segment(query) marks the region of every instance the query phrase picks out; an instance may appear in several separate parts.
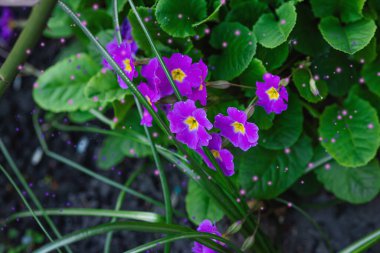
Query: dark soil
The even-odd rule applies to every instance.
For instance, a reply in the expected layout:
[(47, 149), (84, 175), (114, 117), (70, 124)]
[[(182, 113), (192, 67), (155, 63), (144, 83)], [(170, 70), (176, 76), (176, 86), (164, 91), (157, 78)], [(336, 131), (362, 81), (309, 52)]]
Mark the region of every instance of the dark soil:
[[(118, 195), (120, 191), (44, 155), (39, 161), (32, 161), (41, 150), (32, 125), (32, 113), (35, 108), (32, 96), (33, 77), (19, 77), (0, 100), (0, 137), (4, 142), (20, 170), (45, 208), (59, 208), (72, 207), (113, 209)], [(334, 202), (334, 196), (322, 191), (304, 198), (289, 192), (283, 197), (303, 207), (309, 214), (326, 232), (335, 252), (375, 229), (380, 227), (380, 198), (376, 199), (369, 204), (357, 206)], [(276, 242), (282, 252), (314, 252), (318, 253), (329, 252), (320, 234), (307, 219), (295, 210), (284, 205), (271, 202), (262, 216), (262, 226)], [(60, 132), (49, 130), (46, 138), (50, 149), (94, 171), (123, 184), (134, 169), (142, 162), (135, 159), (126, 159), (117, 167), (108, 171), (102, 171), (96, 168), (95, 161), (98, 150), (103, 138), (94, 134)], [(3, 226), (3, 221), (14, 212), (26, 210), (16, 192), (1, 173), (0, 178), (0, 250), (5, 247), (5, 252), (25, 242), (24, 233), (28, 228), (40, 232), (39, 228), (31, 217)], [(161, 191), (158, 178), (154, 173), (154, 165), (149, 161), (145, 161), (146, 171), (138, 177), (132, 185), (132, 188), (162, 201)], [(161, 235), (121, 232), (115, 233), (111, 252), (121, 252), (160, 237)], [(184, 212), (184, 199), (186, 191), (186, 176), (167, 163), (166, 168), (173, 199), (177, 199), (175, 208)], [(53, 219), (62, 234), (70, 233), (76, 230), (107, 222), (110, 219), (89, 217), (61, 217)], [(60, 44), (55, 41), (45, 41), (45, 47), (34, 51), (30, 58), (30, 63), (39, 69), (44, 69), (51, 65), (59, 50)], [(103, 251), (105, 236), (99, 236), (71, 245), (74, 252), (94, 253)], [(162, 213), (164, 211), (128, 194), (122, 210), (138, 210)], [(171, 252), (190, 252), (191, 242), (176, 242)], [(11, 229), (17, 229), (21, 234), (12, 240), (7, 237)], [(83, 151), (78, 150), (78, 142), (89, 141), (87, 148)], [(10, 173), (10, 168), (1, 153), (0, 162)], [(176, 222), (192, 226), (184, 219), (177, 219)], [(368, 252), (380, 252), (380, 246), (375, 247)], [(42, 125), (45, 129), (49, 127), (41, 120)], [(158, 248), (154, 252), (162, 251)]]

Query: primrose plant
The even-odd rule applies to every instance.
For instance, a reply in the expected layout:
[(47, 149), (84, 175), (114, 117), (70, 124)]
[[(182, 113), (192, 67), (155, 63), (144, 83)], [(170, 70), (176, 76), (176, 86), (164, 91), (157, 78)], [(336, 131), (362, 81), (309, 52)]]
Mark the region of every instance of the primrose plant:
[[(45, 70), (34, 83), (33, 97), (39, 108), (49, 112), (43, 120), (41, 112), (34, 112), (34, 125), (42, 147), (48, 156), (121, 190), (112, 221), (62, 237), (58, 231), (52, 240), (35, 252), (46, 252), (63, 247), (70, 252), (70, 243), (106, 232), (105, 252), (110, 252), (112, 232), (120, 230), (159, 233), (166, 236), (127, 252), (142, 252), (163, 244), (164, 252), (171, 252), (171, 242), (183, 239), (193, 239), (192, 253), (228, 252), (277, 252), (276, 247), (260, 227), (260, 214), (266, 211), (266, 202), (273, 200), (292, 208), (295, 204), (278, 197), (285, 192), (312, 192), (314, 186), (304, 184), (307, 177), (341, 200), (355, 204), (369, 202), (380, 193), (380, 169), (377, 156), (380, 143), (379, 102), (380, 90), (379, 33), (375, 33), (379, 22), (376, 14), (380, 9), (376, 1), (351, 0), (349, 7), (339, 1), (215, 0), (165, 0), (151, 1), (109, 0), (99, 3), (88, 0), (77, 1), (59, 0), (53, 11), (56, 0), (42, 0), (34, 8), (41, 12), (53, 12), (42, 35), (60, 39), (62, 49), (54, 65)], [(163, 203), (100, 175), (50, 150), (45, 141), (50, 136), (41, 131), (38, 118), (59, 131), (82, 131), (102, 134), (105, 138), (98, 155), (97, 166), (102, 169), (109, 169), (123, 162), (125, 157), (153, 159), (162, 190)], [(167, 173), (184, 173), (187, 177), (186, 214), (173, 209)], [(128, 210), (123, 213), (127, 221), (117, 220), (121, 202), (125, 199), (125, 194), (130, 194), (164, 210), (164, 217), (155, 213)], [(0, 19), (5, 28), (1, 32), (5, 41), (9, 39), (11, 15), (5, 9)], [(193, 223), (192, 227), (175, 223), (184, 215)], [(8, 64), (0, 70), (1, 77), (12, 77), (4, 74)], [(223, 234), (218, 231), (217, 224), (227, 228)], [(328, 238), (323, 238), (327, 248), (332, 250)], [(172, 164), (177, 170), (166, 170), (167, 164)]]

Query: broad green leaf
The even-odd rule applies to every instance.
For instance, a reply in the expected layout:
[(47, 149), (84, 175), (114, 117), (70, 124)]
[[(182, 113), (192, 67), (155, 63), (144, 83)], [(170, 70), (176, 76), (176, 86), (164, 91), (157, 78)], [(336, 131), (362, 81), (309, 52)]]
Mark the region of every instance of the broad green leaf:
[[(48, 21), (46, 29), (44, 31), (44, 36), (46, 36), (52, 38), (65, 38), (69, 37), (73, 35), (73, 30), (72, 25), (73, 23), (69, 16), (58, 6), (57, 5), (54, 9), (54, 10), (52, 15)], [(80, 1), (72, 0), (65, 1), (65, 3), (71, 7), (74, 11), (76, 11), (80, 3)]]
[(68, 113), (68, 116), (71, 122), (76, 123), (84, 123), (90, 120), (96, 119), (95, 118), (95, 116), (89, 112), (87, 111), (73, 111)]
[(287, 110), (276, 116), (274, 120), (273, 125), (269, 130), (259, 131), (259, 141), (260, 145), (268, 149), (275, 150), (282, 150), (286, 148), (291, 147), (299, 138), (302, 132), (303, 126), (303, 119), (302, 106), (299, 100), (295, 94), (289, 92), (289, 101)]
[(267, 72), (266, 69), (260, 59), (253, 58), (247, 69), (239, 76), (240, 84), (252, 87), (250, 88), (243, 88), (244, 92), (247, 97), (251, 97), (255, 96), (256, 86), (256, 82), (262, 82), (263, 80), (263, 75)]
[[(162, 30), (157, 22), (154, 14), (155, 8), (137, 7), (137, 10), (147, 29), (153, 41), (158, 49), (162, 52), (168, 53), (172, 53), (176, 48), (181, 49), (188, 47), (191, 43), (186, 40), (182, 39), (174, 39), (170, 37), (167, 33)], [(147, 56), (151, 57), (155, 56), (153, 51), (147, 39), (145, 34), (140, 25), (135, 15), (132, 10), (130, 10), (128, 16), (132, 29), (132, 35), (137, 44), (140, 49), (144, 51)]]
[(213, 80), (225, 80), (229, 81), (238, 76), (246, 69), (252, 60), (256, 50), (256, 39), (250, 30), (244, 26), (238, 23), (225, 23), (220, 24), (214, 28), (211, 35), (210, 44), (215, 48), (221, 50), (221, 55), (212, 55), (209, 59), (209, 68), (212, 73)]
[(312, 9), (315, 16), (321, 18), (334, 15), (339, 15), (342, 21), (347, 23), (356, 21), (362, 18), (362, 10), (364, 6), (366, 0), (311, 0)]
[(378, 161), (374, 159), (366, 165), (360, 167), (350, 168), (344, 167), (340, 165), (335, 161), (333, 161), (315, 170), (318, 180), (323, 184), (326, 189), (334, 194), (338, 198), (354, 204), (360, 204), (368, 202), (375, 198), (378, 194), (380, 190), (380, 169)]
[(188, 192), (185, 199), (186, 203), (186, 209), (188, 216), (191, 221), (197, 225), (199, 225), (203, 220), (208, 219), (212, 221), (212, 222), (216, 222), (222, 219), (224, 214), (221, 210), (207, 194), (207, 193), (202, 190), (193, 180), (189, 180), (188, 185)]
[(376, 37), (373, 37), (369, 44), (364, 48), (353, 55), (353, 58), (361, 63), (370, 63), (374, 61), (377, 57), (377, 42)]
[(371, 104), (371, 106), (375, 108), (378, 114), (379, 119), (380, 117), (380, 108), (379, 97), (373, 93), (369, 91), (367, 87), (365, 87), (362, 85), (356, 84), (351, 88), (350, 93), (349, 95), (353, 94), (364, 100), (365, 100)]
[(132, 93), (127, 89), (122, 89), (119, 85), (116, 76), (112, 71), (108, 71), (104, 72), (100, 71), (91, 78), (84, 89), (84, 93), (86, 97), (97, 101), (106, 102), (112, 102), (116, 100), (121, 100), (127, 95)]
[[(302, 69), (298, 69), (298, 68), (293, 70), (292, 74), (294, 83), (299, 93), (303, 98), (309, 102), (314, 103), (320, 102), (322, 100), (328, 95), (328, 88), (326, 82), (323, 80), (315, 80), (314, 77), (310, 76), (310, 75), (309, 71), (304, 68)], [(313, 95), (310, 83), (311, 77), (314, 82), (315, 82), (315, 86), (319, 92), (319, 95)]]
[(375, 94), (380, 97), (380, 58), (379, 58), (374, 62), (365, 64), (362, 70), (362, 75), (364, 78), (365, 82), (369, 89), (369, 90)]
[(239, 180), (242, 187), (246, 190), (249, 197), (260, 199), (272, 199), (284, 192), (303, 175), (308, 163), (311, 159), (313, 155), (313, 151), (310, 138), (303, 136), (289, 149), (289, 152), (268, 150), (262, 147), (255, 147), (246, 152), (242, 152), (237, 156), (235, 156), (235, 163), (239, 169)]
[(316, 59), (312, 63), (311, 70), (315, 76), (317, 76), (321, 79), (325, 80), (328, 86), (329, 93), (335, 96), (341, 96), (346, 95), (352, 85), (357, 82), (359, 78), (357, 68), (358, 70), (358, 65), (354, 61), (350, 61), (345, 54), (335, 50), (332, 50), (329, 55), (324, 55)]
[(238, 22), (248, 27), (252, 27), (263, 13), (268, 9), (267, 5), (263, 3), (258, 0), (253, 0), (251, 1), (244, 1), (240, 2), (233, 6), (231, 10), (228, 13), (225, 19), (226, 21), (231, 22)]
[(297, 5), (297, 21), (290, 38), (294, 39), (293, 45), (296, 50), (306, 55), (314, 57), (327, 53), (330, 47), (325, 41), (321, 35), (318, 29), (318, 24), (319, 20), (314, 17), (310, 9), (309, 5), (301, 3)]
[(214, 121), (216, 115), (220, 113), (225, 114), (226, 114), (227, 108), (230, 107), (235, 107), (239, 109), (244, 110), (243, 106), (235, 99), (237, 98), (229, 97), (221, 97), (214, 101), (210, 102), (207, 109), (207, 117), (211, 120), (209, 121)]
[(196, 23), (207, 17), (207, 4), (205, 0), (159, 0), (156, 9), (156, 17), (158, 22), (163, 30), (169, 34), (174, 37), (180, 37), (182, 38), (195, 35), (197, 33), (192, 25)]
[[(112, 41), (114, 38), (114, 30), (108, 29), (107, 30), (103, 30), (96, 34), (96, 37), (100, 44), (101, 44), (105, 47), (106, 47), (108, 43)], [(102, 63), (101, 62), (103, 58), (102, 54), (98, 51), (97, 47), (92, 43), (91, 43), (87, 46), (89, 54), (96, 62)]]
[(111, 137), (108, 137), (104, 140), (98, 155), (98, 158), (96, 162), (98, 167), (102, 169), (109, 169), (115, 166), (120, 163), (123, 159), (124, 158), (124, 154), (122, 151), (123, 138), (113, 136), (109, 136)]
[(98, 72), (99, 67), (87, 54), (82, 54), (70, 57), (57, 63), (45, 71), (44, 74), (39, 77), (36, 83), (36, 86), (33, 91), (33, 97), (37, 104), (44, 109), (54, 112), (74, 111), (79, 110), (84, 111), (98, 106), (98, 104), (84, 95), (84, 90), (89, 79)]
[(278, 20), (273, 13), (264, 14), (260, 18), (255, 24), (253, 29), (259, 43), (265, 47), (270, 48), (274, 48), (280, 45), (286, 41), (290, 33), (294, 27), (296, 23), (297, 15), (295, 7), (292, 3), (288, 2), (281, 6), (275, 11), (278, 17)]
[(334, 17), (324, 17), (319, 24), (319, 28), (325, 40), (335, 49), (349, 54), (353, 54), (364, 48), (367, 44), (368, 45), (374, 35), (376, 30), (376, 26), (374, 21), (369, 19), (362, 19), (355, 22), (344, 25), (342, 25), (338, 19)]
[(260, 130), (264, 130), (268, 129), (272, 127), (274, 118), (275, 118), (275, 114), (274, 113), (268, 114), (266, 112), (262, 107), (256, 106), (254, 110), (254, 114), (252, 115), (252, 119), (251, 121), (255, 123), (259, 128)]
[(289, 46), (286, 42), (281, 45), (275, 48), (271, 49), (263, 47), (259, 45), (258, 45), (257, 49), (257, 53), (256, 57), (261, 60), (266, 68), (270, 71), (271, 71), (278, 68), (282, 66), (286, 60), (289, 54)]
[(350, 167), (357, 167), (365, 165), (375, 156), (380, 144), (380, 125), (376, 110), (367, 102), (352, 94), (349, 98), (344, 101), (343, 107), (339, 107), (336, 104), (326, 107), (320, 119), (319, 135), (322, 140), (321, 143), (326, 150), (340, 165)]

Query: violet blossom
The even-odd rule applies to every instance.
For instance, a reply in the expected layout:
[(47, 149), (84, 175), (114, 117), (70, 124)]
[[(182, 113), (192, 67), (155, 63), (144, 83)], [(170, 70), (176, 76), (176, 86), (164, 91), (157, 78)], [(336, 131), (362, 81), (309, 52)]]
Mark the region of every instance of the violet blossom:
[(257, 105), (262, 106), (268, 114), (273, 112), (279, 114), (287, 109), (288, 94), (286, 88), (280, 85), (280, 77), (269, 73), (263, 75), (264, 82), (257, 82), (256, 85), (257, 86), (256, 95), (258, 99)]
[[(203, 220), (201, 224), (198, 226), (197, 231), (200, 232), (208, 233), (213, 234), (218, 236), (222, 236), (220, 232), (217, 229), (216, 225), (212, 224), (213, 223), (209, 220)], [(197, 242), (194, 242), (194, 247), (193, 245), (192, 252), (195, 253), (217, 253), (217, 252)]]

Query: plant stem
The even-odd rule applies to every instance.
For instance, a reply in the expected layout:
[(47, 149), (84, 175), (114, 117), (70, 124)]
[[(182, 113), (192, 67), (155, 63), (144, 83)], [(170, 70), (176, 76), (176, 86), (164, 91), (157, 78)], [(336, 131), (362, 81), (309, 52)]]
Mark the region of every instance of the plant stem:
[(37, 4), (36, 4), (27, 22), (26, 26), (21, 33), (18, 39), (6, 60), (5, 61), (0, 70), (0, 97), (2, 96), (6, 89), (13, 80), (17, 74), (19, 66), (23, 64), (26, 59), (28, 55), (26, 52), (34, 47), (38, 41), (49, 18), (58, 0), (42, 0)]
[[(12, 158), (8, 152), (3, 142), (0, 137), (0, 149), (10, 166), (12, 170), (30, 197), (32, 201), (37, 208), (44, 215), (42, 215), (57, 238), (61, 238), (62, 236), (60, 232), (58, 230), (54, 223), (50, 218), (49, 216), (44, 213), (44, 209), (41, 203), (31, 189)], [(68, 252), (72, 252), (70, 248), (67, 247), (66, 249)]]
[(178, 89), (173, 80), (171, 75), (168, 70), (159, 52), (154, 44), (154, 43), (147, 29), (144, 24), (144, 23), (139, 14), (132, 0), (128, 0), (132, 10), (134, 13), (141, 27), (144, 32), (149, 43), (154, 52), (170, 83), (178, 100), (182, 102), (183, 99)]
[[(128, 179), (125, 184), (126, 187), (129, 187), (137, 177), (143, 170), (143, 166), (141, 166), (136, 170), (134, 171)], [(124, 191), (120, 191), (119, 196), (118, 196), (115, 208), (115, 211), (119, 211), (121, 208), (123, 202), (125, 201), (126, 195)], [(106, 239), (104, 249), (104, 253), (108, 253), (110, 252), (110, 248), (113, 235), (113, 232), (109, 232), (106, 237)], [(110, 222), (113, 223), (117, 221), (117, 217), (113, 217)]]
[(1, 171), (12, 185), (15, 189), (22, 201), (29, 211), (41, 229), (47, 237), (51, 242), (54, 242), (53, 238), (52, 238), (48, 232), (44, 227), (39, 219), (36, 215), (31, 207), (23, 195), (21, 191), (17, 185), (12, 178), (3, 167), (4, 166), (0, 165), (0, 169)]
[(90, 109), (89, 113), (90, 112), (93, 115), (99, 120), (104, 123), (112, 129), (116, 128), (115, 127), (115, 122), (114, 122), (106, 117), (101, 113), (98, 111), (94, 109)]

